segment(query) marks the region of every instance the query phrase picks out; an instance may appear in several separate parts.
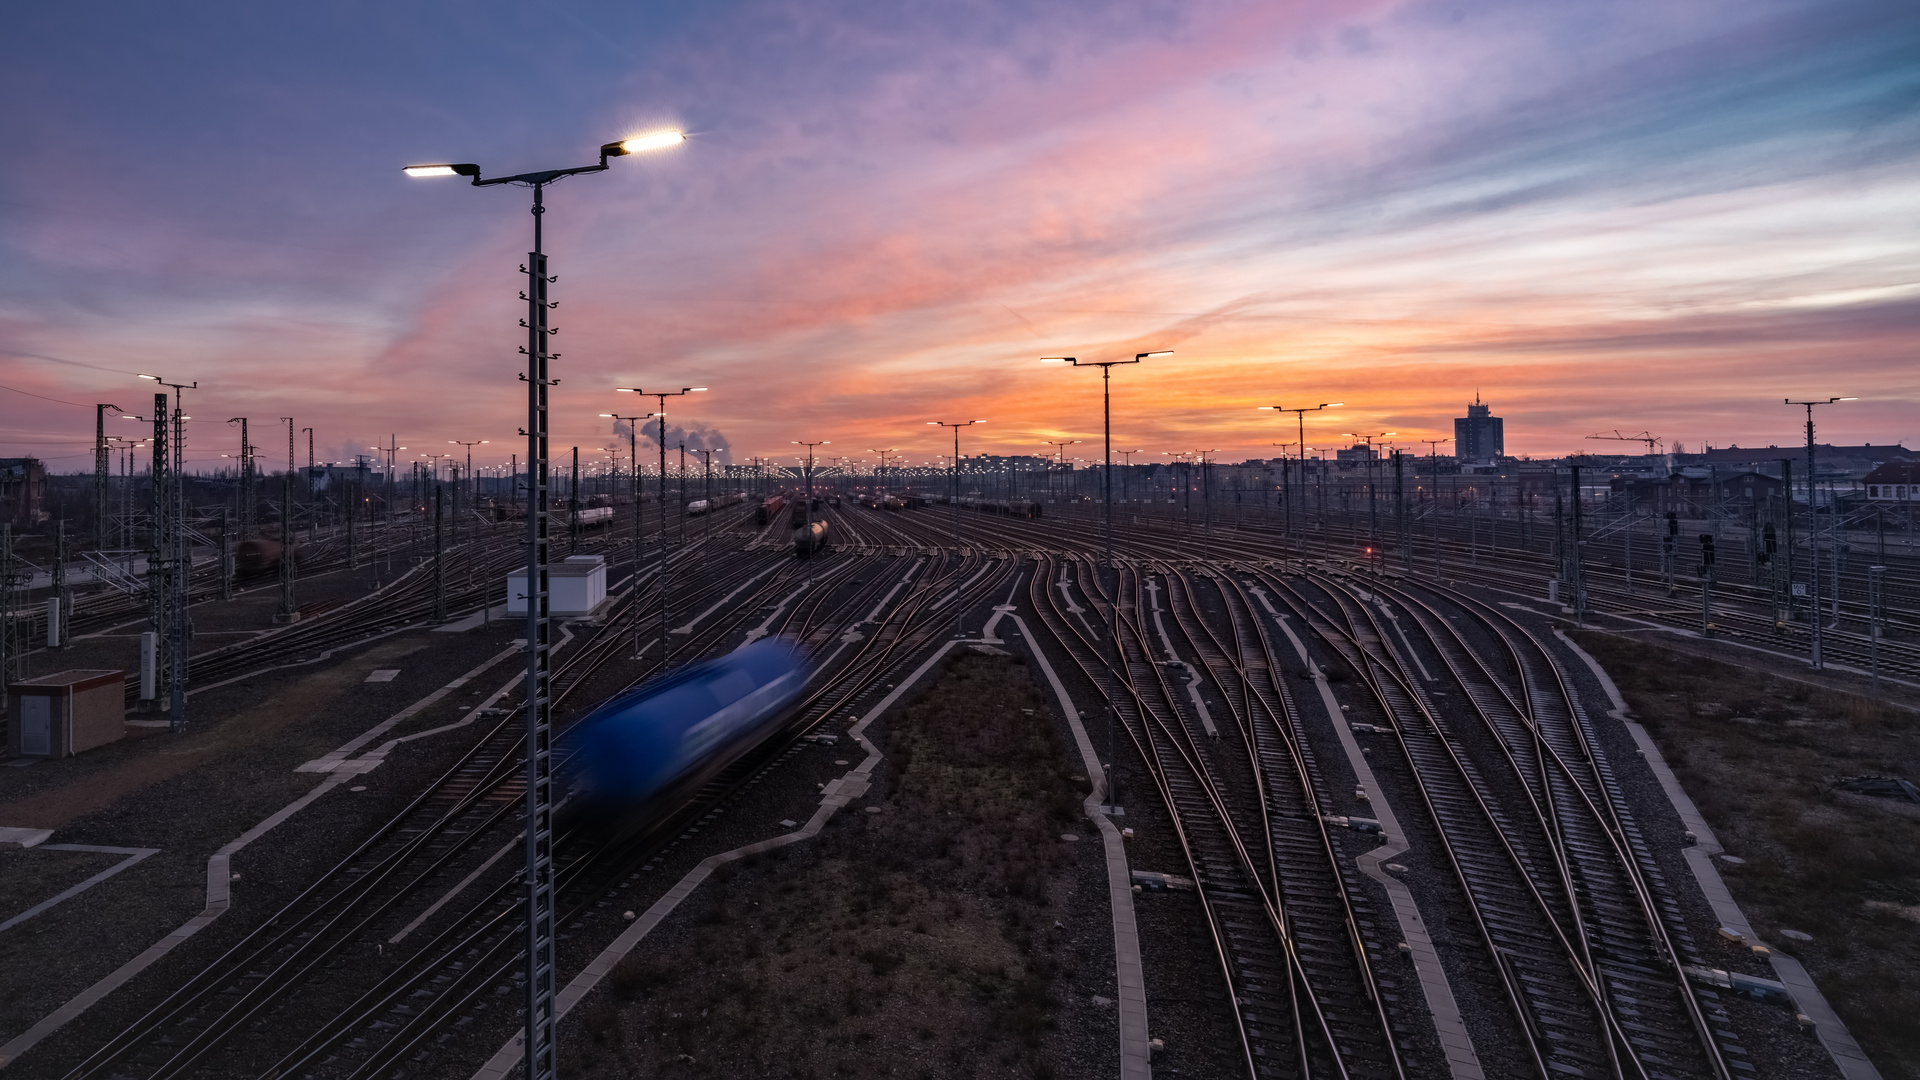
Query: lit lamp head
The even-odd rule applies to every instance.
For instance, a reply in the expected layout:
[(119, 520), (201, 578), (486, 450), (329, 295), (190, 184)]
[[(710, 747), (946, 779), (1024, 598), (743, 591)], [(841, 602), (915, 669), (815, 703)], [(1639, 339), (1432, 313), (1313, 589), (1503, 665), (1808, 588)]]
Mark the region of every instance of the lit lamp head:
[(470, 163), (436, 164), (415, 165), (404, 167), (402, 173), (413, 178), (431, 178), (457, 176), (478, 177), (480, 173), (479, 165)]
[(670, 147), (684, 142), (686, 137), (683, 132), (676, 130), (667, 130), (651, 133), (604, 145), (601, 149), (602, 157), (626, 156)]

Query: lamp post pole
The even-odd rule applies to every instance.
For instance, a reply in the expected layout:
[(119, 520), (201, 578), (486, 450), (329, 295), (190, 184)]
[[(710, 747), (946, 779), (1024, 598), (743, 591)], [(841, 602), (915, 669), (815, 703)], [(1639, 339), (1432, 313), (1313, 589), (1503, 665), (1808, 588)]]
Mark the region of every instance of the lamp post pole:
[(808, 544), (807, 553), (810, 558), (813, 553), (810, 534), (811, 524), (812, 487), (815, 447), (831, 444), (829, 440), (824, 440), (812, 442), (793, 440), (793, 445), (802, 445), (808, 450), (804, 475), (806, 492), (803, 498), (803, 529), (807, 533), (802, 538), (802, 543)]
[[(667, 564), (667, 540), (668, 524), (666, 514), (666, 399), (706, 391), (707, 387), (685, 387), (672, 392), (649, 391), (639, 388), (616, 387), (616, 392), (627, 392), (656, 397), (659, 408), (652, 415), (658, 427), (659, 464), (658, 495), (659, 510), (658, 585), (661, 594), (659, 627), (662, 652), (661, 669), (665, 670), (670, 656), (669, 641), (669, 602)], [(636, 625), (639, 617), (639, 607), (635, 604)]]
[(1441, 554), (1437, 528), (1438, 510), (1439, 506), (1438, 489), (1437, 444), (1453, 441), (1450, 439), (1417, 440), (1424, 442), (1430, 446), (1429, 464), (1433, 488), (1429, 494), (1432, 507), (1430, 514), (1430, 538), (1433, 548), (1435, 581), (1438, 581), (1441, 573)]
[(1042, 363), (1063, 363), (1077, 367), (1082, 366), (1099, 367), (1102, 377), (1103, 407), (1103, 431), (1104, 473), (1103, 482), (1105, 510), (1104, 531), (1105, 556), (1110, 571), (1114, 568), (1112, 521), (1112, 463), (1110, 393), (1111, 367), (1139, 363), (1147, 358), (1172, 355), (1172, 349), (1136, 353), (1131, 359), (1104, 361), (1081, 361), (1074, 357), (1042, 357)]
[(466, 441), (462, 440), (449, 440), (450, 444), (464, 446), (466, 453), (466, 476), (469, 489), (469, 505), (472, 505), (477, 498), (478, 491), (477, 486), (473, 479), (472, 454), (472, 447), (476, 445), (488, 444), (489, 440)]
[(1133, 449), (1112, 451), (1123, 456), (1124, 460), (1121, 476), (1122, 480), (1122, 502), (1123, 506), (1131, 504), (1130, 490), (1131, 456), (1142, 451), (1138, 448)]
[(1212, 541), (1213, 537), (1211, 509), (1210, 462), (1208, 455), (1218, 451), (1214, 447), (1192, 451), (1199, 461), (1203, 499), (1203, 529), (1208, 557), (1212, 558), (1213, 550)]
[(1374, 478), (1376, 454), (1373, 441), (1395, 435), (1398, 432), (1383, 432), (1374, 434), (1356, 433), (1342, 433), (1342, 437), (1361, 439), (1366, 443), (1368, 449), (1367, 470), (1369, 505), (1369, 542), (1378, 545), (1376, 486)]
[[(1064, 450), (1066, 446), (1078, 444), (1081, 440), (1067, 440), (1063, 441), (1047, 441), (1043, 444), (1055, 448), (1057, 463), (1055, 472), (1059, 475), (1064, 475)], [(1055, 483), (1050, 478), (1049, 495), (1054, 494)], [(1060, 486), (1065, 487), (1064, 482)]]
[(608, 170), (608, 158), (678, 144), (685, 137), (676, 131), (656, 133), (600, 147), (598, 164), (483, 179), (478, 164), (445, 164), (410, 166), (403, 171), (414, 177), (466, 176), (474, 186), (514, 185), (532, 189), (533, 249), (522, 272), (528, 276), (526, 330), (528, 421), (522, 432), (528, 440), (526, 699), (526, 797), (525, 864), (527, 973), (525, 1049), (525, 1080), (553, 1080), (556, 1075), (555, 943), (552, 844), (552, 777), (549, 686), (550, 653), (547, 581), (548, 361), (558, 356), (549, 352), (549, 276), (541, 238), (544, 187), (563, 178)]
[(183, 390), (197, 388), (197, 380), (187, 384), (170, 383), (158, 375), (139, 375), (174, 391), (170, 417), (165, 393), (154, 395), (154, 457), (156, 481), (164, 475), (165, 484), (155, 486), (156, 550), (160, 556), (164, 600), (154, 610), (165, 614), (164, 620), (155, 619), (155, 632), (166, 634), (169, 641), (167, 656), (170, 731), (184, 734), (187, 724), (185, 695), (188, 665), (188, 584), (191, 572), (191, 550), (186, 538), (184, 495), (184, 437)]
[[(1823, 670), (1821, 615), (1820, 566), (1816, 509), (1815, 444), (1814, 406), (1847, 401), (1855, 401), (1856, 397), (1833, 397), (1823, 400), (1784, 400), (1784, 404), (1802, 406), (1806, 410), (1807, 464), (1807, 488), (1809, 499), (1809, 549), (1811, 590), (1810, 605), (1810, 662), (1814, 670)], [(1791, 514), (1791, 494), (1786, 501)]]
[(107, 409), (121, 414), (120, 407), (110, 404), (96, 404), (95, 480), (94, 505), (96, 550), (105, 550), (108, 546), (108, 489), (111, 471), (111, 452), (109, 448), (109, 439), (105, 431), (104, 416)]
[(655, 414), (648, 413), (628, 416), (616, 414), (599, 414), (604, 417), (626, 422), (629, 426), (630, 466), (630, 493), (633, 509), (632, 566), (631, 577), (636, 600), (635, 635), (636, 659), (639, 655), (641, 644), (639, 640), (640, 626), (637, 614), (637, 604), (642, 541), (642, 517), (639, 493), (639, 477), (637, 463), (637, 425), (642, 420), (652, 418)]
[[(959, 433), (961, 428), (983, 422), (977, 419), (961, 422), (926, 421), (928, 426), (940, 426), (952, 429), (954, 444), (951, 475), (950, 518), (956, 564), (960, 554), (958, 502), (959, 496), (958, 468), (959, 464)], [(963, 612), (956, 595), (955, 624), (955, 637), (963, 634)]]
[(873, 493), (877, 503), (879, 495), (879, 489), (883, 481), (886, 468), (887, 457), (895, 452), (899, 448), (870, 448), (870, 451), (879, 455), (879, 462), (874, 477), (874, 488), (876, 489)]
[[(1300, 467), (1299, 474), (1304, 485), (1305, 467), (1305, 453), (1308, 448), (1304, 441), (1304, 413), (1310, 411), (1318, 411), (1330, 408), (1343, 406), (1345, 402), (1322, 403), (1312, 407), (1260, 406), (1263, 411), (1292, 412), (1296, 414), (1298, 438), (1296, 444), (1300, 449)], [(1304, 540), (1304, 486), (1302, 495), (1302, 526), (1301, 539)]]

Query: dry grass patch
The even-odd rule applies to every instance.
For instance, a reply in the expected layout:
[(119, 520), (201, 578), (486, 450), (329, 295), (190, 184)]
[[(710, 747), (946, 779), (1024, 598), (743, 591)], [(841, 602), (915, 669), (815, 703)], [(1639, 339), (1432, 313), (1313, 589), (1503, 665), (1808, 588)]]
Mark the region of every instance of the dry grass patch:
[[(1765, 942), (1801, 959), (1859, 1041), (1889, 1080), (1920, 1080), (1920, 926), (1905, 910), (1920, 904), (1920, 817), (1911, 805), (1835, 791), (1835, 779), (1863, 774), (1920, 778), (1920, 723), (1914, 712), (1859, 696), (1774, 677), (1762, 671), (1668, 651), (1634, 640), (1586, 632), (1578, 640), (1608, 669), (1636, 719), (1643, 722), (1725, 847), (1744, 864), (1721, 863), (1721, 873)], [(1812, 935), (1811, 942), (1788, 939), (1782, 929)]]
[(1019, 659), (965, 654), (949, 662), (936, 685), (890, 724), (884, 747), (891, 771), (863, 803), (844, 809), (818, 839), (744, 861), (689, 900), (672, 925), (615, 969), (607, 996), (586, 1016), (590, 1042), (570, 1050), (564, 1073), (577, 1076), (984, 1077), (1074, 1077), (1081, 1072), (1054, 1044), (1055, 1012), (1063, 980), (1075, 974), (1061, 958), (1066, 832), (1086, 829), (1080, 806), (1084, 784), (1061, 751), (1043, 698)]

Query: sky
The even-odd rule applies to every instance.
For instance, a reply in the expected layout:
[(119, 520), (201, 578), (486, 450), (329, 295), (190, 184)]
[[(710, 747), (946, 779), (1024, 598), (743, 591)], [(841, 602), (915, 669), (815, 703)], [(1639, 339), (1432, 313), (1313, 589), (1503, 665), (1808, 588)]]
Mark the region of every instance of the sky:
[(548, 187), (543, 241), (554, 283), (553, 446), (602, 460), (630, 431), (600, 414), (648, 411), (620, 386), (711, 389), (668, 404), (667, 439), (790, 462), (800, 440), (871, 463), (878, 447), (930, 461), (952, 438), (926, 422), (968, 420), (962, 453), (1099, 453), (1101, 375), (1037, 362), (1055, 354), (1095, 361), (1174, 351), (1112, 372), (1113, 445), (1143, 460), (1205, 448), (1227, 461), (1287, 453), (1297, 424), (1257, 407), (1346, 403), (1308, 418), (1307, 445), (1330, 449), (1363, 432), (1424, 453), (1477, 394), (1503, 417), (1509, 454), (1632, 450), (1588, 435), (1649, 431), (1669, 445), (1788, 445), (1805, 438), (1790, 398), (1859, 397), (1819, 411), (1821, 442), (1920, 444), (1920, 8), (1901, 2), (1758, 0), (992, 2), (607, 1), (11, 3), (0, 57), (0, 456), (39, 455), (57, 472), (89, 468), (96, 403), (149, 414), (154, 374), (185, 383), (189, 459), (205, 469), (237, 450), (240, 415), (271, 462), (292, 415), (325, 461), (346, 461), (392, 439), (402, 459), (474, 448), (476, 466), (524, 453), (523, 265), (532, 242), (527, 190), (403, 177), (405, 164), (474, 161), (490, 176), (594, 163), (601, 143), (673, 127), (687, 142)]

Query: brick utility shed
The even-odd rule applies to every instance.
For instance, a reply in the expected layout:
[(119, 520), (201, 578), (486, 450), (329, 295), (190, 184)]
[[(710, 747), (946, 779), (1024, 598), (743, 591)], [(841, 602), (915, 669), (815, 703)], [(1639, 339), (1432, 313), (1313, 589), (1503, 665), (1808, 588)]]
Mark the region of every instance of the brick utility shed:
[(124, 708), (124, 671), (105, 669), (76, 669), (16, 682), (8, 688), (8, 751), (15, 757), (65, 757), (120, 739), (125, 735)]

